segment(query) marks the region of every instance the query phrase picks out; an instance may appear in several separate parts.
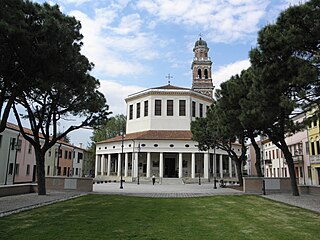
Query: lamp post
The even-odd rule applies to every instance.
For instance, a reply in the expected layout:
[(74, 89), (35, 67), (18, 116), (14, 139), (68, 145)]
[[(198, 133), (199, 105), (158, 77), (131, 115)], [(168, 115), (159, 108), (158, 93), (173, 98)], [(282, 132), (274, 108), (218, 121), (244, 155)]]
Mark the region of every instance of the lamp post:
[(122, 139), (121, 144), (122, 142), (121, 146), (122, 150), (121, 152), (121, 156), (120, 160), (121, 158), (120, 165), (120, 189), (123, 189), (123, 185), (122, 172), (122, 164), (123, 150), (124, 144), (123, 146), (124, 142), (124, 134), (122, 131)]
[(137, 166), (137, 185), (141, 184), (140, 183), (139, 180), (139, 162), (140, 152), (141, 148), (140, 143), (139, 141), (138, 147), (138, 151)]
[(213, 165), (214, 165), (213, 169), (214, 183), (213, 189), (217, 189), (216, 182), (217, 182), (216, 177), (216, 147), (214, 144), (214, 152)]

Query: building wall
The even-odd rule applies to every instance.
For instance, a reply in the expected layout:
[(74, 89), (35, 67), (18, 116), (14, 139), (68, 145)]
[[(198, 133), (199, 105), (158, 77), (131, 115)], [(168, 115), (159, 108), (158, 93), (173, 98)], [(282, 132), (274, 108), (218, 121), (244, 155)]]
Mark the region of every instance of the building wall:
[(79, 148), (75, 148), (73, 152), (73, 158), (72, 175), (74, 177), (82, 177), (83, 166), (84, 150)]
[(16, 146), (18, 136), (18, 132), (12, 130), (7, 128), (0, 135), (0, 183), (1, 185), (8, 184), (13, 184), (14, 179), (14, 175), (16, 155), (16, 149), (15, 144)]
[[(155, 94), (145, 94), (137, 95), (136, 97), (127, 99), (127, 123), (126, 134), (131, 133), (150, 130), (190, 130), (190, 125), (191, 121), (200, 116), (200, 104), (202, 104), (203, 112), (203, 117), (205, 117), (207, 109), (212, 103), (209, 98), (200, 98), (195, 94), (191, 94), (191, 91), (187, 90), (179, 90), (181, 91), (169, 92), (171, 91), (161, 92), (155, 92)], [(185, 116), (179, 116), (179, 100), (186, 100), (186, 111)], [(167, 116), (167, 100), (173, 100), (173, 116)], [(156, 117), (155, 113), (155, 100), (161, 100), (161, 115)], [(144, 116), (144, 105), (145, 101), (148, 101), (148, 116)], [(193, 100), (196, 104), (196, 113), (195, 117), (192, 117), (192, 104)], [(141, 117), (137, 118), (137, 103), (140, 103), (140, 116)], [(133, 107), (133, 117), (134, 118), (130, 119), (130, 108), (131, 104)]]
[(59, 151), (58, 168), (57, 175), (60, 176), (68, 176), (72, 175), (72, 164), (73, 148), (65, 145), (61, 145)]
[[(319, 119), (314, 119), (310, 124), (308, 127), (308, 138), (309, 142), (310, 160), (310, 166), (311, 180), (314, 185), (320, 185), (320, 130), (319, 123), (320, 125)], [(306, 117), (313, 117), (315, 110), (314, 108), (313, 110), (308, 113)]]
[(36, 180), (36, 161), (35, 152), (33, 146), (24, 138), (20, 135), (19, 138), (19, 145), (21, 147), (17, 150), (16, 169), (15, 178), (14, 183), (22, 183), (31, 182)]

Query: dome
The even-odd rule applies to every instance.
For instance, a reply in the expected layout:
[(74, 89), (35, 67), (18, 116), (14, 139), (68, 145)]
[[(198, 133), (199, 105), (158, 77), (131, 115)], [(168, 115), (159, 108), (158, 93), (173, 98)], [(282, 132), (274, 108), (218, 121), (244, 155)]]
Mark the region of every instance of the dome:
[(207, 45), (206, 41), (202, 40), (201, 36), (200, 39), (196, 41), (195, 46), (195, 47), (200, 46), (207, 47)]

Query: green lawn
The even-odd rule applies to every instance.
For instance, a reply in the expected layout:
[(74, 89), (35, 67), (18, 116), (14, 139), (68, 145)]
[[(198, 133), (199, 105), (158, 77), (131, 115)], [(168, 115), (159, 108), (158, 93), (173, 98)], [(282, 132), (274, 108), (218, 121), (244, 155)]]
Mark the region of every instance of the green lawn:
[(256, 240), (263, 239), (295, 239), (319, 239), (320, 221), (320, 214), (268, 200), (258, 196), (215, 196), (211, 197), (171, 199), (130, 197), (126, 196), (94, 195), (88, 195), (71, 200), (0, 218), (0, 239), (7, 239), (90, 239), (197, 239), (252, 239)]

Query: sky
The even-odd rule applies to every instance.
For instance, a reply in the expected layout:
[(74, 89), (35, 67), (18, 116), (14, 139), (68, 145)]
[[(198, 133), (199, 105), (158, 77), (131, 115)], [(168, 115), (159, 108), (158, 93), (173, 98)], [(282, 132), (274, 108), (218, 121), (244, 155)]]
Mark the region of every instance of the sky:
[[(228, 80), (231, 76), (239, 73), (250, 66), (248, 55), (250, 49), (256, 47), (257, 32), (268, 23), (274, 23), (279, 13), (289, 6), (305, 1), (296, 0), (157, 0), (50, 0), (49, 4), (58, 4), (63, 13), (74, 17), (81, 22), (82, 28), (80, 32), (84, 35), (82, 52), (95, 66), (91, 74), (99, 80), (101, 85), (100, 90), (105, 96), (111, 111), (115, 114), (126, 114), (126, 106), (124, 100), (128, 95), (144, 89), (166, 85), (169, 81), (165, 76), (172, 75), (171, 85), (190, 88), (192, 83), (191, 66), (194, 55), (193, 48), (200, 35), (207, 42), (209, 49), (209, 55), (213, 63), (212, 70), (214, 87), (218, 88), (221, 82)], [(91, 130), (79, 130), (69, 134), (72, 143), (76, 145), (83, 143), (85, 147), (90, 141)], [(60, 125), (61, 131), (67, 127), (69, 123), (65, 122)], [(46, 2), (41, 0), (32, 0), (41, 3)]]

